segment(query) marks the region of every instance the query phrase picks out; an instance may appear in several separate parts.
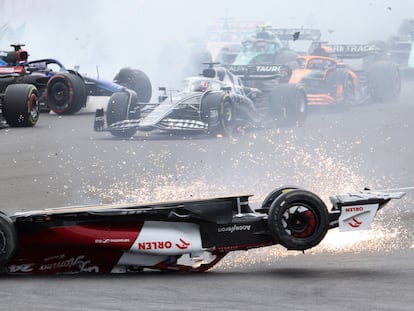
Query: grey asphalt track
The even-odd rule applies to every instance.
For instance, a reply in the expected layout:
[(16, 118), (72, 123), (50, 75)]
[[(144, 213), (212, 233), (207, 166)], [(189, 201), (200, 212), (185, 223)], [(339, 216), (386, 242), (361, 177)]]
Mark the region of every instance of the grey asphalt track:
[[(94, 133), (93, 128), (93, 106), (73, 117), (42, 114), (36, 128), (0, 128), (0, 210), (9, 213), (33, 209), (104, 202), (120, 202), (183, 199), (239, 193), (253, 193), (252, 204), (258, 206), (269, 191), (283, 184), (293, 184), (307, 188), (327, 199), (329, 195), (363, 188), (382, 189), (414, 186), (414, 83), (405, 83), (400, 103), (378, 103), (356, 107), (348, 111), (339, 112), (313, 108), (306, 122), (301, 128), (248, 130), (231, 138), (212, 138), (204, 136), (184, 136), (160, 134), (141, 134), (131, 139), (117, 139), (106, 133)], [(371, 230), (357, 234), (330, 232), (322, 244), (305, 253), (289, 252), (278, 246), (232, 254), (212, 270), (203, 274), (182, 274), (150, 272), (134, 275), (19, 276), (0, 276), (0, 309), (9, 310), (350, 310), (412, 310), (414, 303), (414, 192), (409, 190), (403, 199), (394, 201), (378, 215)]]

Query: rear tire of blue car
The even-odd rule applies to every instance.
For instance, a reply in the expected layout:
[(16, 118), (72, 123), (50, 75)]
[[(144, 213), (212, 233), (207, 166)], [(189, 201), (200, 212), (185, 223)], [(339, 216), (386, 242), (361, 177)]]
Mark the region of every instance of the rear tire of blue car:
[[(113, 94), (110, 98), (108, 103), (106, 115), (107, 123), (109, 128), (113, 127), (118, 122), (124, 121), (126, 120), (139, 118), (139, 106), (135, 107), (134, 111), (138, 109), (134, 116), (130, 115), (131, 108), (129, 103), (136, 104), (137, 102), (136, 94), (133, 92), (118, 92)], [(136, 127), (126, 128), (115, 130), (110, 130), (110, 132), (113, 136), (127, 138), (134, 136), (137, 131)], [(129, 99), (131, 95), (133, 98)]]
[(47, 83), (45, 96), (46, 102), (50, 110), (60, 115), (68, 115), (77, 113), (81, 108), (86, 106), (87, 96), (86, 87), (82, 78), (77, 74), (73, 72), (64, 72), (52, 76)]
[(142, 103), (147, 103), (151, 100), (152, 94), (152, 86), (149, 78), (143, 71), (136, 69), (126, 68), (122, 68), (119, 72), (114, 78), (114, 82), (127, 88), (134, 91), (137, 95), (138, 101)]
[(10, 218), (1, 212), (0, 213), (0, 270), (3, 270), (10, 261), (14, 254), (16, 250), (17, 244), (18, 243), (16, 230), (12, 221)]
[(325, 204), (316, 194), (302, 189), (294, 189), (283, 193), (274, 200), (270, 207), (268, 217), (268, 224), (269, 230), (274, 238), (276, 243), (278, 243), (290, 250), (304, 250), (309, 249), (319, 244), (327, 233), (329, 226), (329, 215)]
[(12, 127), (33, 127), (38, 121), (40, 111), (38, 97), (38, 90), (34, 85), (28, 84), (12, 84), (7, 87), (5, 91), (3, 103), (3, 115), (8, 125)]

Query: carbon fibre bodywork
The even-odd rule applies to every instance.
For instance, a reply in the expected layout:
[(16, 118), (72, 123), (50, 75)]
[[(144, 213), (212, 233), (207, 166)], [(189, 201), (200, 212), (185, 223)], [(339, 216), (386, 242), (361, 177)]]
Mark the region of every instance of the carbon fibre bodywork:
[(330, 197), (333, 207), (329, 212), (321, 199), (311, 192), (291, 186), (274, 189), (265, 199), (259, 208), (253, 209), (249, 204), (249, 195), (242, 195), (183, 201), (67, 207), (16, 213), (8, 217), (0, 213), (0, 267), (4, 272), (14, 274), (93, 273), (121, 273), (142, 271), (146, 269), (201, 272), (209, 269), (230, 252), (280, 244), (290, 250), (304, 250), (317, 246), (322, 240), (328, 230), (337, 227), (345, 231), (368, 229), (376, 213), (392, 199), (400, 199), (404, 192), (387, 193), (366, 191), (358, 191)]

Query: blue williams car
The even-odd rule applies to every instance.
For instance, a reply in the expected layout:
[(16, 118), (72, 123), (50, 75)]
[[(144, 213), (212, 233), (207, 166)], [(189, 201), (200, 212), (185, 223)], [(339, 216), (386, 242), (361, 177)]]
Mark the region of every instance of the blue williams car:
[(150, 81), (145, 73), (137, 69), (125, 68), (121, 69), (112, 82), (83, 76), (76, 71), (68, 69), (56, 59), (47, 58), (32, 61), (28, 61), (28, 52), (21, 49), (24, 45), (12, 45), (15, 51), (0, 51), (0, 93), (3, 93), (9, 85), (22, 83), (33, 85), (37, 88), (39, 100), (41, 104), (41, 108), (47, 108), (58, 114), (73, 114), (79, 111), (81, 108), (86, 106), (88, 96), (111, 96), (113, 93), (123, 91), (126, 89), (134, 91), (141, 102), (149, 102), (152, 94), (152, 89)]

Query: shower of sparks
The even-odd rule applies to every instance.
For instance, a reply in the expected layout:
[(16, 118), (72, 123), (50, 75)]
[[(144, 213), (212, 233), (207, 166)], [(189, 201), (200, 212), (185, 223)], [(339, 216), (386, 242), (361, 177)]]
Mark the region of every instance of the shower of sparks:
[[(374, 185), (378, 189), (392, 187), (393, 180), (382, 176), (374, 181), (359, 173), (362, 165), (358, 157), (352, 156), (354, 146), (359, 145), (362, 139), (356, 138), (353, 144), (337, 142), (334, 149), (320, 142), (318, 149), (302, 143), (293, 130), (279, 131), (264, 132), (266, 145), (257, 146), (257, 133), (250, 133), (245, 136), (232, 138), (227, 141), (240, 151), (234, 153), (224, 148), (213, 162), (201, 158), (197, 164), (180, 162), (172, 168), (169, 164), (171, 155), (168, 151), (146, 155), (157, 167), (165, 167), (166, 174), (162, 175), (155, 174), (151, 169), (146, 167), (145, 175), (135, 173), (133, 168), (127, 170), (125, 180), (112, 179), (109, 175), (111, 169), (124, 169), (126, 162), (118, 162), (105, 170), (100, 171), (97, 163), (97, 169), (107, 180), (112, 181), (109, 186), (87, 185), (84, 191), (88, 197), (93, 197), (101, 203), (117, 203), (159, 201), (182, 200), (222, 196), (238, 193), (255, 195), (250, 200), (253, 209), (260, 204), (262, 199), (274, 188), (286, 184), (294, 184), (314, 192), (320, 196), (330, 208), (329, 195), (359, 190), (368, 185)], [(325, 254), (371, 252), (388, 252), (400, 248), (413, 247), (413, 239), (401, 218), (401, 210), (395, 210), (395, 206), (391, 201), (389, 211), (386, 208), (378, 213), (371, 230), (356, 232), (341, 232), (337, 229), (329, 231), (321, 244), (304, 253), (312, 255)], [(227, 269), (255, 264), (270, 264), (287, 257), (302, 253), (289, 251), (279, 245), (263, 248), (231, 253), (215, 269)], [(191, 141), (194, 148), (202, 154), (207, 154), (209, 150)], [(140, 176), (134, 179), (131, 175)]]

